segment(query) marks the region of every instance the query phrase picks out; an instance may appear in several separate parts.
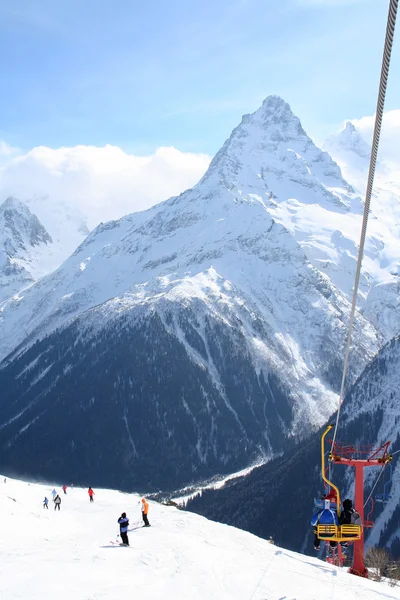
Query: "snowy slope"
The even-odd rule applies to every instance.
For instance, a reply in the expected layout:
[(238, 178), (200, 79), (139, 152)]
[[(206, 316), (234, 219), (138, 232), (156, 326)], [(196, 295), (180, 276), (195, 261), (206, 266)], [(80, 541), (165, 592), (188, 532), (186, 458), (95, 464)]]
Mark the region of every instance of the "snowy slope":
[[(296, 600), (394, 600), (400, 598), (400, 590), (352, 576), (315, 558), (306, 557), (272, 545), (248, 533), (209, 521), (205, 518), (151, 502), (149, 517), (152, 528), (133, 529), (140, 523), (139, 497), (108, 490), (96, 490), (95, 503), (89, 504), (86, 490), (77, 488), (64, 495), (58, 486), (62, 499), (61, 512), (55, 513), (51, 506), (47, 512), (41, 506), (44, 495), (51, 497), (52, 486), (30, 484), (9, 479), (5, 485), (0, 479), (0, 501), (2, 516), (2, 534), (0, 538), (0, 575), (2, 600), (28, 599), (33, 600), (101, 600), (132, 596), (147, 600), (174, 598), (178, 600), (267, 600), (291, 599)], [(117, 519), (124, 510), (130, 518), (130, 549), (109, 542), (116, 540)]]
[(42, 270), (42, 263), (47, 254), (52, 252), (52, 238), (39, 220), (36, 215), (32, 214), (26, 205), (11, 196), (0, 205), (0, 302), (13, 294), (23, 287), (31, 283), (39, 276), (47, 272)]
[[(360, 302), (365, 315), (383, 334), (387, 341), (400, 332), (400, 320), (398, 316), (400, 309), (400, 190), (399, 164), (395, 165), (380, 153), (378, 157), (368, 227), (368, 237), (366, 247), (366, 256), (363, 263), (363, 270), (369, 280), (369, 286), (363, 291), (369, 290), (365, 302)], [(361, 197), (365, 196), (370, 156), (370, 147), (364, 140), (351, 122), (347, 122), (343, 130), (326, 141), (324, 147), (334, 157), (348, 181), (353, 185)]]
[(90, 232), (87, 215), (85, 215), (70, 203), (59, 201), (55, 201), (47, 196), (34, 196), (26, 199), (24, 202), (43, 224), (51, 236), (53, 243), (48, 249), (47, 252), (42, 254), (39, 265), (40, 271), (35, 274), (35, 280), (53, 271), (57, 268), (70, 256)]

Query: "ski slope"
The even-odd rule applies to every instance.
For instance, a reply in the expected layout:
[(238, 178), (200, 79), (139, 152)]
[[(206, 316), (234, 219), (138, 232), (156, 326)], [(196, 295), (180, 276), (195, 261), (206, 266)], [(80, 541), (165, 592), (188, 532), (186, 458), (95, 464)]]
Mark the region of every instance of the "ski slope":
[(141, 520), (139, 496), (107, 490), (96, 490), (95, 502), (90, 505), (86, 489), (68, 489), (66, 497), (59, 486), (55, 486), (62, 499), (61, 511), (56, 513), (51, 505), (48, 511), (41, 507), (45, 495), (51, 500), (52, 486), (32, 484), (9, 479), (5, 484), (1, 476), (0, 491), (0, 600), (96, 600), (124, 598), (191, 600), (355, 600), (400, 599), (400, 590), (352, 576), (319, 560), (285, 550), (244, 531), (210, 521), (200, 516), (150, 502), (149, 520), (153, 527), (133, 529), (129, 534), (131, 547), (127, 548), (112, 544), (118, 532), (117, 519), (124, 510), (130, 518), (130, 530)]

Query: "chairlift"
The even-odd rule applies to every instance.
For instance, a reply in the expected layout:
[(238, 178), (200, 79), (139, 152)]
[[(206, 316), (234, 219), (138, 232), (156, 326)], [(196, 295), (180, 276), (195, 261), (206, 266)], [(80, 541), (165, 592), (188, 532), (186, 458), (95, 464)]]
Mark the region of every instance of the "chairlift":
[(382, 494), (376, 494), (375, 497), (375, 501), (379, 503), (383, 503), (384, 504), (391, 500), (392, 496), (387, 492), (388, 486), (390, 486), (392, 482), (392, 474), (393, 468), (391, 462), (389, 465), (389, 477), (388, 481), (384, 484), (384, 490)]

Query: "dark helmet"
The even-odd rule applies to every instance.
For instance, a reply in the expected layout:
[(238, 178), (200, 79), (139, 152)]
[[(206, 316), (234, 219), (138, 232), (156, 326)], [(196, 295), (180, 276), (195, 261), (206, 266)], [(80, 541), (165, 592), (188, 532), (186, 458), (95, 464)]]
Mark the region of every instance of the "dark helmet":
[(126, 514), (124, 511), (121, 516), (122, 518), (126, 518)]
[(352, 501), (349, 499), (345, 499), (343, 502), (343, 509), (346, 510), (350, 510), (352, 507)]

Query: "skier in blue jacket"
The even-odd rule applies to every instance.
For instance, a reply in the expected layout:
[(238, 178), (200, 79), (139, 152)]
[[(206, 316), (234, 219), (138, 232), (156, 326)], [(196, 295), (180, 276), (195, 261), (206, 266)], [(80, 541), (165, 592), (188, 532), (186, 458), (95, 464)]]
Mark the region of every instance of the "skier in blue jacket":
[[(324, 500), (324, 508), (319, 510), (314, 513), (311, 519), (311, 525), (316, 528), (318, 524), (325, 525), (338, 525), (338, 519), (336, 511), (330, 508), (330, 500)], [(320, 547), (320, 543), (315, 528), (314, 533), (314, 549), (319, 551)], [(336, 544), (334, 541), (333, 543), (335, 546)]]
[(120, 526), (120, 533), (123, 545), (128, 546), (129, 546), (129, 541), (127, 533), (129, 525), (129, 520), (127, 517), (125, 512), (123, 512), (117, 522)]

